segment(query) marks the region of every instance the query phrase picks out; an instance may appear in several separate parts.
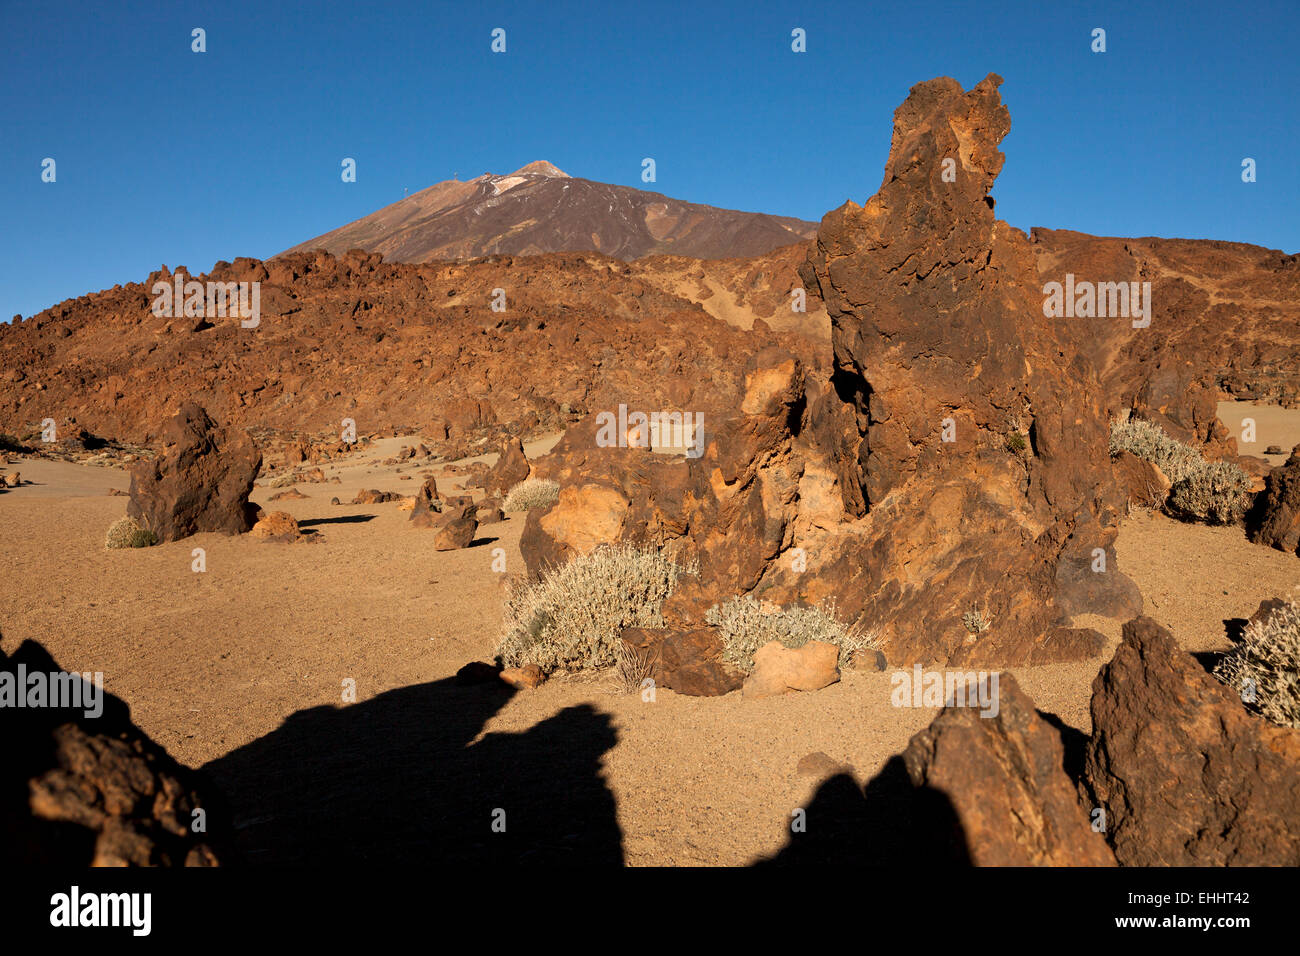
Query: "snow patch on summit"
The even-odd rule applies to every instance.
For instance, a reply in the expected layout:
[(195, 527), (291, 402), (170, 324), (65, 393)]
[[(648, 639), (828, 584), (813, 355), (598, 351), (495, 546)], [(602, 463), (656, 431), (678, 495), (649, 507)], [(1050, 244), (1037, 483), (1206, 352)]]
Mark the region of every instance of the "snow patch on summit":
[(510, 174), (510, 177), (523, 176), (542, 176), (554, 178), (573, 178), (548, 161), (538, 160), (530, 163)]

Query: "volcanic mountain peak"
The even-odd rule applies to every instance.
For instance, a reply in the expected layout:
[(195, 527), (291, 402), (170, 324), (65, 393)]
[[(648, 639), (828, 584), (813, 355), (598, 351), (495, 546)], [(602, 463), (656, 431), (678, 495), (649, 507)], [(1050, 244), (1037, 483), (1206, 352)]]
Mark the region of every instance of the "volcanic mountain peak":
[(792, 218), (729, 210), (672, 199), (662, 194), (572, 177), (546, 160), (536, 160), (507, 175), (485, 173), (467, 182), (455, 180), (439, 183), (348, 224), (287, 250), (291, 253), (321, 248), (338, 255), (355, 248), (382, 253), (388, 261), (419, 262), (500, 254), (522, 255), (591, 250), (626, 260), (660, 252), (711, 259), (757, 256), (814, 236), (817, 224)]

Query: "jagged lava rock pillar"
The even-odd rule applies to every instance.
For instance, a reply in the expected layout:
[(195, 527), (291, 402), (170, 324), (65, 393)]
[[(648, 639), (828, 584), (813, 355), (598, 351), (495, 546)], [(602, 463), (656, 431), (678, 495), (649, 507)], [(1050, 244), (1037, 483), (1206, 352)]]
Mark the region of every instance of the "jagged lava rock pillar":
[[(1115, 491), (1109, 465), (1106, 420), (1095, 370), (1052, 319), (1045, 318), (1034, 259), (1027, 236), (995, 218), (989, 191), (1004, 162), (998, 145), (1011, 126), (997, 89), (1002, 79), (992, 74), (968, 92), (950, 77), (918, 83), (895, 113), (892, 144), (881, 188), (863, 207), (850, 201), (826, 215), (801, 275), (808, 288), (819, 289), (832, 319), (836, 390), (855, 409), (860, 437), (856, 472), (872, 527), (866, 544), (838, 559), (841, 570), (852, 570), (853, 592), (842, 595), (841, 606), (856, 607), (863, 622), (880, 627), (888, 662), (1008, 663), (1077, 659), (1099, 652), (1101, 635), (1067, 627), (1069, 616), (1100, 602), (1121, 606), (1120, 614), (1140, 610), (1140, 594), (1114, 567)], [(993, 626), (974, 635), (961, 626), (962, 613), (973, 606), (987, 610)], [(1079, 576), (1097, 547), (1106, 554), (1105, 586)]]

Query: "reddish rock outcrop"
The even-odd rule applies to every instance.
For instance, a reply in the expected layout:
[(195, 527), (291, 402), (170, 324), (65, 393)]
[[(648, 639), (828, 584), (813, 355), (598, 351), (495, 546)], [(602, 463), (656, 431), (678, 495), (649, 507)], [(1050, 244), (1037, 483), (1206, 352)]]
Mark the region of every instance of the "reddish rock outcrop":
[(1252, 519), (1251, 540), (1288, 553), (1300, 555), (1300, 445), (1297, 445), (1285, 463), (1271, 470), (1265, 479), (1265, 487), (1256, 504), (1256, 514)]
[(902, 757), (914, 786), (936, 789), (949, 797), (973, 864), (984, 866), (1114, 866), (1115, 859), (1100, 833), (1094, 831), (1072, 781), (1063, 769), (1064, 753), (1060, 735), (1037, 711), (1010, 673), (1000, 673), (996, 690), (997, 712), (985, 717), (977, 707), (948, 705), (929, 727), (913, 737)]
[(417, 493), (408, 519), (414, 527), (430, 528), (435, 525), (441, 512), (443, 497), (438, 491), (435, 477), (428, 477)]
[[(687, 406), (703, 450), (699, 457), (680, 457), (637, 447), (607, 447), (592, 416), (569, 429), (551, 454), (534, 462), (534, 476), (556, 480), (561, 486), (559, 500), (549, 508), (529, 511), (520, 546), (531, 572), (560, 563), (602, 544), (618, 540), (663, 548), (685, 565), (699, 564), (698, 578), (684, 578), (665, 607), (665, 615), (673, 625), (687, 630), (702, 625), (707, 608), (728, 596), (754, 590), (765, 571), (792, 537), (800, 479), (806, 464), (793, 445), (804, 400), (804, 364), (782, 349), (767, 349), (747, 361), (739, 416), (711, 404), (698, 411)], [(830, 525), (839, 518), (838, 498), (822, 496)]]
[(1215, 679), (1157, 623), (1144, 616), (1124, 624), (1122, 644), (1094, 681), (1091, 713), (1093, 729), (1087, 752), (1087, 781), (1105, 813), (1108, 837), (1121, 864), (1139, 866), (1300, 865), (1300, 732), (1272, 725), (1248, 713), (1235, 692)]
[[(1107, 450), (1107, 416), (1096, 371), (1057, 321), (1044, 318), (1035, 262), (1026, 236), (995, 218), (988, 193), (1004, 162), (997, 145), (1011, 126), (997, 91), (1001, 78), (991, 75), (967, 93), (951, 78), (919, 83), (895, 114), (893, 142), (882, 188), (863, 208), (851, 202), (826, 215), (803, 276), (824, 298), (831, 316), (838, 392), (854, 404), (860, 441), (844, 479), (860, 487), (868, 514), (870, 558), (838, 562), (856, 578), (843, 603), (878, 625), (889, 661), (938, 660), (981, 662), (1076, 658), (1099, 650), (1097, 639), (1063, 640), (1059, 627), (1071, 613), (1131, 605), (1132, 587), (1111, 561), (1104, 576), (1070, 592), (1069, 609), (1058, 606), (1063, 561), (1081, 562), (1116, 536), (1118, 494), (1111, 480)], [(968, 633), (960, 626), (964, 610), (987, 604), (992, 625), (986, 632)]]
[(291, 543), (302, 540), (304, 536), (299, 529), (296, 519), (286, 512), (273, 512), (262, 517), (254, 524), (249, 533), (251, 537), (270, 542)]
[(517, 438), (503, 443), (498, 460), (488, 473), (484, 481), (484, 488), (488, 495), (503, 496), (516, 484), (527, 479), (531, 470), (521, 442)]
[(626, 628), (619, 635), (641, 658), (651, 663), (649, 675), (658, 686), (689, 696), (719, 696), (741, 688), (744, 678), (742, 673), (722, 660), (722, 642), (714, 628), (698, 628), (686, 631), (650, 628)]
[(772, 641), (756, 650), (753, 656), (754, 666), (753, 672), (744, 682), (743, 691), (745, 698), (758, 699), (782, 694), (792, 691), (815, 691), (840, 680), (838, 665), (839, 650), (836, 645), (813, 640), (798, 648), (788, 648), (777, 641)]
[(1294, 331), (1300, 324), (1300, 256), (1241, 243), (1206, 240), (1098, 237), (1071, 231), (1033, 228), (1031, 237), (1041, 283), (1063, 282), (1068, 273), (1086, 282), (1151, 282), (1150, 326), (1136, 331), (1121, 318), (1076, 316), (1067, 321), (1072, 337), (1096, 367), (1116, 410), (1130, 408), (1161, 425), (1178, 439), (1226, 446), (1228, 434), (1215, 420), (1216, 393), (1221, 390), (1238, 399), (1273, 402), (1293, 407), (1300, 401), (1300, 342)]
[[(224, 817), (208, 784), (199, 775), (177, 763), (132, 722), (127, 704), (101, 690), (102, 714), (89, 717), (86, 707), (18, 707), (9, 699), (0, 708), (0, 738), (5, 741), (0, 767), (0, 862), (11, 866), (216, 866), (228, 843)], [(51, 675), (63, 672), (40, 644), (27, 640), (10, 657), (0, 648), (0, 700), (18, 673)]]
[[(596, 406), (666, 407), (667, 395), (697, 391), (735, 402), (737, 395), (736, 363), (784, 336), (732, 327), (716, 320), (677, 286), (675, 274), (618, 261), (600, 253), (569, 253), (410, 265), (355, 250), (335, 257), (318, 251), (286, 255), (264, 263), (247, 257), (219, 263), (206, 275), (165, 267), (138, 281), (73, 299), (15, 324), (0, 323), (0, 368), (25, 370), (21, 377), (0, 377), (0, 430), (38, 445), (43, 409), (67, 410), (92, 433), (135, 445), (153, 445), (174, 396), (201, 395), (207, 411), (227, 426), (255, 429), (259, 441), (276, 433), (289, 443), (290, 457), (316, 461), (336, 458), (352, 448), (338, 440), (347, 419), (364, 435), (422, 428), (441, 457), (482, 454), (469, 439), (487, 438), (489, 450), (508, 438), (554, 433)], [(261, 322), (255, 329), (242, 328), (238, 318), (215, 318), (200, 327), (151, 314), (152, 286), (183, 272), (197, 282), (261, 282)], [(754, 295), (777, 301), (791, 282), (785, 249), (779, 276), (763, 256), (749, 263)], [(493, 311), (494, 288), (508, 289), (507, 311)]]
[(245, 431), (218, 427), (200, 406), (187, 400), (164, 428), (162, 453), (154, 460), (137, 462), (130, 467), (131, 481), (127, 514), (157, 535), (160, 541), (174, 541), (200, 532), (243, 533), (251, 528), (257, 510), (247, 501), (261, 464), (261, 454)]
[[(1109, 465), (1106, 412), (1094, 368), (1042, 311), (1033, 257), (1026, 237), (995, 219), (987, 193), (1003, 162), (997, 144), (1010, 127), (992, 76), (967, 93), (952, 79), (919, 84), (896, 114), (894, 141), (883, 187), (864, 208), (851, 202), (826, 216), (802, 274), (809, 289), (820, 293), (832, 318), (835, 371), (830, 377), (784, 348), (768, 347), (746, 361), (741, 402), (704, 413), (702, 455), (683, 460), (599, 442), (591, 417), (572, 427), (550, 455), (534, 461), (534, 474), (561, 482), (560, 501), (529, 514), (520, 546), (532, 572), (608, 541), (625, 540), (660, 547), (700, 569), (697, 579), (684, 578), (663, 610), (670, 623), (685, 628), (699, 625), (710, 605), (744, 592), (784, 605), (835, 599), (839, 612), (861, 627), (878, 629), (887, 661), (975, 663), (1077, 660), (1100, 652), (1102, 635), (1070, 627), (1071, 616), (1091, 611), (1127, 617), (1140, 610), (1140, 596), (1116, 566), (1111, 546), (1123, 498)], [(963, 616), (974, 606), (986, 607), (993, 626), (975, 633), (963, 627)], [(1108, 557), (1102, 572), (1091, 570), (1098, 548)]]
[(468, 547), (473, 540), (477, 529), (477, 520), (475, 516), (475, 507), (471, 500), (448, 504), (434, 525), (434, 549), (441, 551), (462, 549)]

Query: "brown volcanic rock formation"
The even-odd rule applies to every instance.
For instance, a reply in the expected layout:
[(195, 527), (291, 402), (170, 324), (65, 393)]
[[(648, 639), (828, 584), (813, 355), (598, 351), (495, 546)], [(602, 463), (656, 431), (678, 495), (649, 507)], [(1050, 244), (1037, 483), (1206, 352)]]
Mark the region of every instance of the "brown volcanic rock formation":
[[(738, 408), (676, 404), (666, 407), (703, 418), (699, 426), (707, 438), (701, 458), (679, 457), (636, 447), (602, 447), (595, 415), (569, 429), (550, 455), (534, 461), (534, 476), (559, 481), (562, 490), (555, 506), (529, 511), (520, 544), (530, 572), (537, 573), (606, 542), (621, 540), (662, 547), (685, 563), (700, 562), (700, 580), (684, 579), (665, 611), (675, 624), (699, 625), (710, 603), (756, 588), (767, 566), (788, 542), (804, 460), (793, 445), (804, 399), (804, 365), (786, 351), (773, 347), (751, 357), (745, 368), (745, 389)], [(838, 498), (830, 505), (838, 515)]]
[(382, 253), (388, 261), (415, 262), (505, 254), (520, 255), (591, 250), (624, 259), (669, 252), (690, 257), (717, 258), (758, 255), (813, 235), (816, 224), (792, 218), (729, 210), (679, 201), (657, 193), (570, 177), (549, 163), (539, 160), (505, 176), (486, 174), (468, 182), (441, 182), (354, 222), (292, 247), (286, 254), (322, 249), (339, 255), (355, 248)]
[[(705, 260), (669, 255), (648, 256), (635, 262), (639, 276), (661, 288), (698, 302), (711, 316), (747, 329), (759, 321), (776, 330), (796, 330), (826, 342), (829, 338), (829, 319), (815, 290), (805, 290), (799, 271), (810, 249), (810, 242), (799, 242), (761, 255), (744, 258)], [(795, 290), (804, 292), (803, 312), (795, 312)]]
[(218, 427), (201, 407), (193, 402), (185, 402), (163, 430), (163, 453), (156, 459), (132, 464), (128, 515), (156, 534), (161, 541), (174, 541), (199, 532), (243, 533), (252, 529), (257, 512), (248, 499), (263, 459), (246, 432)]
[(646, 676), (651, 678), (657, 686), (690, 696), (719, 696), (740, 689), (745, 675), (722, 659), (723, 644), (714, 627), (683, 630), (629, 627), (620, 631), (620, 639), (631, 653), (646, 665)]
[[(1055, 605), (1062, 562), (1077, 561), (1110, 544), (1116, 532), (1107, 449), (1107, 416), (1095, 370), (1054, 323), (1043, 318), (1032, 251), (1024, 235), (995, 219), (988, 192), (1004, 161), (997, 145), (1011, 125), (997, 92), (1000, 78), (992, 75), (967, 93), (951, 78), (919, 83), (896, 113), (893, 141), (882, 188), (863, 208), (851, 202), (827, 215), (804, 273), (810, 287), (819, 288), (832, 318), (837, 391), (854, 404), (861, 441), (844, 479), (858, 486), (872, 519), (870, 559), (853, 568), (868, 620), (880, 623), (890, 661), (906, 662), (932, 655), (952, 661), (1068, 659), (1096, 652), (1100, 636), (1056, 630), (1064, 613)], [(965, 634), (960, 622), (963, 609), (987, 606), (993, 626), (983, 634)], [(1116, 589), (1130, 588), (1111, 560), (1106, 573)], [(944, 160), (955, 160), (955, 182), (943, 181)], [(1087, 610), (1084, 594), (1073, 593), (1071, 612)], [(1025, 453), (1014, 450), (1012, 434), (1021, 437)]]
[(1114, 866), (1116, 860), (1100, 834), (1092, 830), (1089, 817), (1079, 802), (1075, 786), (1063, 768), (1064, 750), (1058, 731), (1038, 714), (1033, 703), (1009, 673), (1002, 673), (995, 687), (983, 690), (997, 705), (997, 712), (986, 717), (973, 703), (977, 697), (972, 687), (965, 706), (947, 706), (928, 727), (913, 737), (902, 757), (914, 787), (929, 787), (948, 795), (973, 864), (985, 866)]
[(516, 438), (502, 444), (498, 460), (488, 473), (484, 483), (484, 490), (491, 496), (505, 495), (512, 487), (528, 478), (531, 468), (521, 442)]
[(1192, 656), (1181, 650), (1167, 631), (1145, 616), (1124, 624), (1124, 641), (1094, 681), (1091, 711), (1093, 728), (1087, 755), (1087, 780), (1105, 812), (1108, 835), (1120, 864), (1143, 866), (1299, 865), (1300, 861), (1300, 732), (1275, 726), (1248, 713), (1235, 693), (1208, 674)]
[(435, 549), (441, 551), (462, 549), (470, 545), (477, 530), (476, 508), (470, 499), (448, 504), (437, 521), (433, 523)]
[[(38, 434), (41, 419), (74, 416), (93, 433), (136, 444), (154, 443), (167, 416), (180, 402), (199, 394), (209, 413), (228, 426), (287, 433), (296, 443), (300, 433), (329, 432), (336, 444), (342, 419), (354, 418), (360, 436), (401, 428), (422, 428), (434, 438), (484, 436), (494, 439), (561, 429), (590, 408), (628, 404), (652, 409), (673, 401), (736, 403), (744, 359), (781, 337), (765, 331), (745, 332), (719, 323), (694, 302), (642, 278), (641, 269), (595, 253), (415, 265), (387, 264), (378, 255), (356, 252), (343, 256), (300, 254), (264, 263), (250, 259), (218, 264), (203, 280), (261, 282), (261, 322), (256, 329), (241, 328), (239, 320), (218, 318), (198, 332), (188, 322), (151, 315), (151, 287), (173, 275), (165, 270), (136, 283), (66, 302), (20, 323), (0, 325), (0, 365), (15, 372), (0, 378), (0, 433)], [(490, 308), (497, 287), (506, 290), (505, 312)], [(815, 347), (802, 339), (796, 346), (811, 358)]]
[[(132, 723), (127, 704), (101, 690), (102, 714), (87, 717), (86, 708), (18, 707), (10, 700), (0, 707), (0, 737), (4, 742), (4, 755), (0, 762), (0, 863), (13, 865), (96, 866), (217, 865), (220, 848), (229, 845), (222, 832), (223, 818), (214, 806), (214, 796), (199, 775), (179, 764)], [(63, 672), (40, 644), (27, 640), (10, 657), (0, 648), (0, 674), (50, 675)], [(193, 827), (202, 818), (205, 831), (196, 833)], [(27, 686), (17, 692), (27, 696)]]
[(1265, 489), (1258, 499), (1256, 523), (1250, 534), (1251, 540), (1286, 552), (1300, 555), (1300, 446), (1296, 446), (1285, 463), (1271, 470), (1265, 479)]
[(1073, 341), (1093, 361), (1116, 407), (1149, 409), (1168, 417), (1158, 422), (1183, 437), (1203, 439), (1214, 412), (1214, 395), (1197, 394), (1187, 403), (1181, 394), (1190, 384), (1198, 394), (1215, 385), (1237, 398), (1297, 405), (1300, 394), (1300, 257), (1247, 244), (1205, 240), (1097, 237), (1071, 231), (1036, 228), (1030, 233), (1041, 283), (1064, 281), (1067, 273), (1088, 282), (1151, 282), (1151, 326), (1137, 330), (1122, 318), (1107, 317), (1062, 319)]
[[(1100, 651), (1101, 635), (1067, 626), (1070, 615), (1092, 611), (1127, 617), (1141, 608), (1135, 588), (1115, 568), (1112, 542), (1122, 493), (1111, 476), (1101, 389), (1090, 364), (1042, 314), (1032, 254), (1026, 237), (994, 219), (986, 194), (1003, 161), (995, 146), (1010, 126), (992, 77), (967, 94), (952, 79), (920, 84), (896, 114), (894, 144), (883, 187), (864, 209), (851, 202), (827, 216), (804, 273), (811, 289), (819, 289), (832, 317), (836, 368), (833, 378), (777, 347), (756, 354), (746, 366), (743, 399), (720, 418), (705, 416), (706, 447), (701, 458), (673, 463), (643, 450), (598, 448), (594, 422), (577, 425), (534, 470), (565, 488), (555, 507), (530, 512), (520, 544), (531, 572), (613, 539), (653, 544), (700, 566), (699, 579), (684, 579), (664, 610), (675, 626), (697, 626), (710, 605), (746, 591), (782, 605), (835, 598), (841, 614), (880, 631), (888, 662), (1012, 663), (1080, 659)], [(963, 627), (963, 615), (975, 606), (992, 616), (992, 628), (972, 634)], [(961, 164), (955, 184), (941, 181), (942, 160), (951, 157)], [(1090, 571), (1097, 548), (1108, 555), (1104, 574)]]

